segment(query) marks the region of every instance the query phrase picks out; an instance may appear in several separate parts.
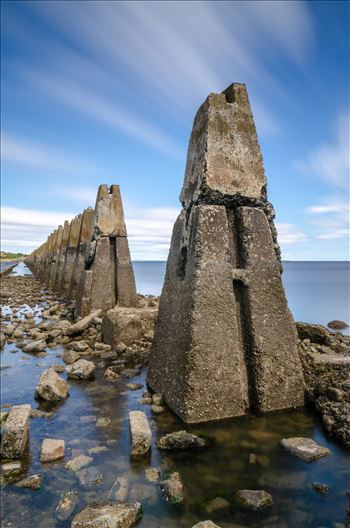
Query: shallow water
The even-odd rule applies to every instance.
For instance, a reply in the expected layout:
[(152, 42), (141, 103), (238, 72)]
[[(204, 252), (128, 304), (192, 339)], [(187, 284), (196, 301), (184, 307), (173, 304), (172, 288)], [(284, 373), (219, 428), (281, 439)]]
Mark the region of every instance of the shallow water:
[[(30, 419), (30, 446), (27, 458), (28, 474), (42, 473), (44, 477), (41, 489), (37, 491), (21, 489), (11, 485), (2, 490), (2, 527), (33, 528), (69, 527), (72, 521), (59, 522), (54, 519), (54, 512), (62, 493), (71, 490), (79, 491), (79, 501), (75, 513), (89, 502), (105, 500), (116, 477), (126, 477), (129, 482), (129, 500), (138, 500), (143, 504), (144, 515), (138, 526), (142, 528), (190, 528), (199, 520), (211, 519), (223, 528), (261, 527), (272, 528), (294, 527), (317, 528), (340, 528), (345, 525), (345, 511), (350, 502), (344, 493), (350, 489), (349, 474), (349, 453), (325, 435), (317, 417), (307, 410), (271, 413), (260, 417), (250, 416), (218, 423), (187, 427), (189, 431), (209, 437), (209, 446), (201, 451), (164, 453), (156, 448), (155, 442), (163, 434), (184, 428), (182, 423), (170, 412), (155, 417), (148, 406), (137, 403), (145, 389), (145, 372), (131, 380), (121, 377), (115, 382), (108, 382), (103, 377), (103, 369), (97, 368), (96, 381), (69, 381), (70, 397), (61, 405), (56, 407), (54, 417)], [(56, 355), (63, 352), (62, 345), (55, 350), (47, 349), (48, 357), (40, 358), (24, 353), (9, 343), (1, 353), (1, 404), (31, 403), (34, 408), (38, 406), (33, 397), (35, 386), (42, 371), (53, 363), (64, 364)], [(164, 471), (179, 471), (188, 491), (186, 503), (182, 509), (175, 509), (164, 501), (156, 484), (147, 482), (144, 470), (153, 466)], [(129, 410), (142, 410), (148, 415), (153, 435), (151, 455), (137, 462), (130, 461), (128, 415)], [(308, 464), (284, 452), (279, 445), (280, 438), (291, 436), (307, 436), (330, 448), (332, 452), (331, 456)], [(89, 488), (81, 486), (76, 474), (64, 468), (65, 461), (98, 445), (108, 446), (108, 451), (93, 455), (92, 467), (104, 478), (102, 482)], [(233, 493), (240, 488), (265, 489), (273, 495), (274, 505), (263, 513), (246, 513), (234, 504)], [(47, 437), (64, 439), (66, 443), (65, 459), (51, 464), (41, 464), (39, 458), (41, 443)], [(219, 496), (230, 502), (227, 509), (217, 512), (210, 511), (210, 501)], [(310, 486), (315, 481), (330, 485), (330, 492), (323, 497)], [(107, 427), (96, 427), (96, 418), (109, 417), (111, 421)], [(144, 388), (131, 392), (125, 385), (130, 382), (143, 383)], [(249, 463), (250, 453), (257, 455), (257, 463)]]

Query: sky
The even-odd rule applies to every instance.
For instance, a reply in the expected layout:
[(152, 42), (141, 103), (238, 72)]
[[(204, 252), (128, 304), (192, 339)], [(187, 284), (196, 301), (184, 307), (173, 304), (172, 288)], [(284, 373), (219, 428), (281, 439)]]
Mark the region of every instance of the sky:
[(29, 252), (39, 246), (56, 227), (94, 203), (99, 183), (120, 184), (131, 252), (133, 260), (166, 260), (174, 221), (180, 210), (179, 196), (183, 181), (187, 146), (195, 113), (210, 92), (220, 92), (233, 82), (246, 82), (256, 124), (268, 182), (268, 196), (275, 208), (279, 240), (284, 260), (349, 260), (349, 3), (342, 1), (270, 1), (198, 2), (8, 1), (1, 1), (1, 107), (1, 228), (3, 250)]

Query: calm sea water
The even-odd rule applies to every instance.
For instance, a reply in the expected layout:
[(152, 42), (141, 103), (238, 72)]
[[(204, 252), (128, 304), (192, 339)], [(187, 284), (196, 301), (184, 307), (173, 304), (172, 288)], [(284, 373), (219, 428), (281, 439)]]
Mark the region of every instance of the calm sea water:
[[(338, 319), (349, 322), (350, 316), (349, 294), (350, 290), (350, 262), (284, 262), (283, 281), (289, 305), (295, 320), (326, 324), (333, 319)], [(166, 262), (144, 261), (136, 261), (134, 265), (138, 291), (144, 294), (160, 295), (165, 274)]]

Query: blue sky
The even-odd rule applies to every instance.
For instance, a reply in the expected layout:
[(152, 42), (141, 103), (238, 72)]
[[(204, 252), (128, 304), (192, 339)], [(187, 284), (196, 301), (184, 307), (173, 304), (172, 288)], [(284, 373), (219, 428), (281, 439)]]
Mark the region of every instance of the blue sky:
[(2, 249), (28, 252), (41, 244), (56, 226), (93, 203), (99, 183), (118, 183), (121, 187), (132, 255), (137, 260), (166, 260), (172, 226), (180, 207), (178, 198), (183, 180), (187, 145), (194, 115), (209, 92), (220, 92), (232, 82), (246, 82), (265, 162), (270, 202), (274, 204), (283, 259), (292, 260), (349, 260), (349, 3), (340, 1), (302, 2), (295, 1), (207, 2), (60, 2), (2, 1), (2, 18), (2, 191)]

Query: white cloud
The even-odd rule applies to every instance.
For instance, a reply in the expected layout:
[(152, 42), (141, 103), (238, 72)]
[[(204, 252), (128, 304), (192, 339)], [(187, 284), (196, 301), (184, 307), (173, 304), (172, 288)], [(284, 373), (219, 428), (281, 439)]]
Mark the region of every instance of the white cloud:
[(339, 118), (337, 126), (336, 137), (332, 142), (322, 144), (317, 146), (308, 153), (304, 160), (300, 160), (295, 163), (296, 168), (304, 175), (316, 178), (337, 188), (347, 189), (349, 186), (350, 160), (349, 151), (349, 115), (344, 114)]
[(286, 245), (286, 246), (298, 244), (308, 241), (309, 237), (304, 233), (296, 226), (290, 223), (276, 223), (276, 226), (278, 234), (278, 241), (282, 247)]
[(308, 223), (315, 227), (315, 237), (320, 240), (346, 238), (345, 243), (348, 249), (348, 238), (350, 234), (349, 222), (350, 220), (350, 206), (349, 202), (341, 202), (329, 200), (323, 204), (311, 206), (306, 209), (306, 212), (309, 216)]
[(69, 151), (47, 144), (30, 139), (13, 135), (3, 132), (1, 135), (1, 160), (2, 164), (7, 163), (17, 166), (22, 166), (28, 169), (38, 169), (42, 171), (73, 173), (86, 173), (96, 169), (94, 166), (81, 159), (74, 155)]

